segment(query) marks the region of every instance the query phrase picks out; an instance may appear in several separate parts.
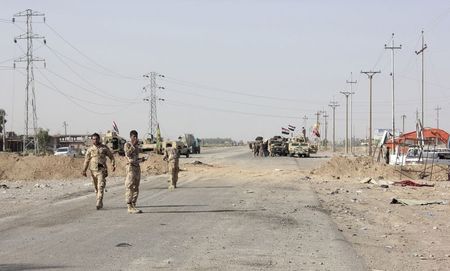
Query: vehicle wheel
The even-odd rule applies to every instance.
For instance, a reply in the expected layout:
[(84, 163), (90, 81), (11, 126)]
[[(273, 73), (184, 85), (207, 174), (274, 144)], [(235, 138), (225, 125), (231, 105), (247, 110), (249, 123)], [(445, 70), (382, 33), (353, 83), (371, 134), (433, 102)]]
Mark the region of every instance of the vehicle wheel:
[(189, 153), (190, 152), (186, 153), (186, 158), (189, 158)]
[(292, 153), (291, 152), (290, 157), (294, 157), (294, 154)]

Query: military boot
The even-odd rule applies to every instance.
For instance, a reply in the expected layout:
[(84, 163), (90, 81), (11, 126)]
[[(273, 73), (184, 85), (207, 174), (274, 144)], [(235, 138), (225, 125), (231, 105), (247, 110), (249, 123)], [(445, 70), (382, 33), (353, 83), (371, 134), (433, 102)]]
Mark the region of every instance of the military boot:
[(132, 205), (134, 204), (127, 204), (128, 208), (128, 212), (129, 214), (133, 214), (142, 213), (142, 211), (138, 209), (137, 209)]
[(101, 198), (99, 198), (98, 200), (97, 198), (96, 209), (98, 210), (103, 208), (103, 203)]
[(138, 212), (136, 213), (142, 213), (142, 211), (141, 210), (136, 208), (136, 204), (134, 201), (132, 204), (133, 208)]

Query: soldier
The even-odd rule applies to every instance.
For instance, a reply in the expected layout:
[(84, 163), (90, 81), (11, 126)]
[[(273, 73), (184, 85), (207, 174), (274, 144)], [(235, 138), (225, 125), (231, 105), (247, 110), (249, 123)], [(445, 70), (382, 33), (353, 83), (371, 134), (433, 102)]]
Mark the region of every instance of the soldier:
[(95, 133), (91, 136), (93, 145), (87, 151), (85, 155), (84, 167), (83, 168), (82, 175), (87, 177), (86, 173), (88, 168), (90, 170), (96, 194), (97, 201), (96, 202), (96, 209), (98, 210), (103, 207), (103, 201), (104, 191), (106, 184), (106, 177), (108, 176), (108, 172), (106, 162), (106, 157), (110, 158), (112, 165), (112, 171), (115, 171), (116, 167), (115, 160), (113, 155), (108, 147), (100, 142), (100, 138), (99, 134)]
[(176, 148), (171, 146), (171, 144), (167, 144), (163, 160), (167, 161), (168, 163), (169, 179), (169, 185), (168, 189), (171, 190), (175, 190), (178, 179), (179, 165), (179, 152)]
[(145, 161), (145, 158), (139, 158), (138, 134), (136, 130), (132, 130), (130, 133), (130, 141), (132, 142), (127, 142), (124, 147), (125, 156), (127, 160), (125, 185), (126, 191), (126, 201), (128, 209), (128, 213), (133, 214), (142, 213), (142, 211), (136, 208), (136, 204), (139, 192), (140, 178), (141, 172), (139, 163)]

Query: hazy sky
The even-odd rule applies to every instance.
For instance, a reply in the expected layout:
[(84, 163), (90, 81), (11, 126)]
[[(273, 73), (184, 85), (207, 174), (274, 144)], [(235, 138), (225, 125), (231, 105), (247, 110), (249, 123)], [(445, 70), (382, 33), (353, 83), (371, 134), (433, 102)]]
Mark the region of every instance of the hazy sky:
[(360, 70), (382, 70), (374, 79), (373, 128), (391, 128), (391, 64), (390, 51), (384, 49), (384, 44), (390, 45), (391, 34), (395, 32), (395, 46), (402, 44), (402, 50), (396, 50), (396, 127), (402, 129), (401, 115), (406, 114), (406, 130), (415, 129), (415, 110), (420, 108), (420, 89), (421, 59), (413, 52), (421, 48), (420, 31), (424, 30), (428, 48), (425, 52), (425, 126), (436, 126), (436, 107), (440, 105), (440, 128), (449, 129), (450, 125), (446, 118), (450, 111), (450, 34), (450, 3), (446, 1), (223, 1), (16, 1), (2, 0), (0, 12), (0, 108), (7, 110), (7, 129), (22, 134), (24, 129), (25, 64), (20, 64), (12, 71), (13, 59), (22, 56), (26, 48), (26, 41), (13, 42), (14, 37), (20, 35), (26, 27), (22, 19), (14, 24), (9, 22), (13, 15), (28, 8), (45, 13), (46, 23), (39, 17), (34, 18), (33, 31), (46, 37), (48, 47), (40, 40), (34, 40), (34, 55), (46, 58), (46, 68), (40, 63), (35, 63), (35, 71), (38, 126), (50, 129), (50, 133), (64, 133), (62, 122), (67, 121), (69, 134), (111, 130), (111, 122), (116, 120), (122, 135), (127, 136), (129, 129), (137, 129), (143, 136), (148, 130), (148, 105), (142, 100), (146, 95), (141, 88), (147, 83), (141, 75), (153, 71), (166, 75), (157, 84), (166, 88), (158, 93), (166, 101), (158, 103), (158, 116), (163, 136), (173, 138), (185, 132), (192, 132), (198, 137), (229, 137), (247, 140), (259, 135), (266, 137), (280, 134), (280, 129), (290, 124), (300, 127), (306, 114), (308, 126), (315, 122), (315, 112), (325, 110), (330, 114), (327, 138), (331, 138), (331, 109), (327, 106), (334, 96), (341, 106), (336, 109), (336, 130), (338, 138), (343, 138), (345, 131), (345, 98), (339, 91), (350, 90), (350, 72), (358, 83), (353, 86), (353, 121), (355, 137), (368, 136), (368, 79)]

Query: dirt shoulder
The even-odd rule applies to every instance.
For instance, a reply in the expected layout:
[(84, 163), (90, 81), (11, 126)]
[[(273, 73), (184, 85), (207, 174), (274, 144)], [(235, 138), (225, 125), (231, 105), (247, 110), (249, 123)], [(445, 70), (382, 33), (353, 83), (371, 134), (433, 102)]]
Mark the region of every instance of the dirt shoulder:
[[(450, 208), (447, 202), (450, 198), (450, 181), (438, 181), (446, 178), (446, 172), (437, 173), (433, 181), (426, 181), (419, 179), (411, 179), (417, 183), (433, 184), (433, 187), (392, 186), (392, 182), (403, 180), (411, 180), (410, 176), (417, 176), (420, 171), (417, 167), (408, 169), (407, 176), (399, 174), (398, 168), (372, 162), (367, 158), (355, 158), (335, 157), (326, 164), (311, 172), (309, 182), (317, 193), (324, 208), (328, 211), (340, 230), (372, 270), (447, 270), (450, 263), (450, 231), (449, 214)], [(392, 198), (434, 201), (444, 201), (443, 205), (421, 205), (407, 206), (399, 204), (391, 204)], [(367, 177), (373, 178), (373, 183), (360, 183)]]

